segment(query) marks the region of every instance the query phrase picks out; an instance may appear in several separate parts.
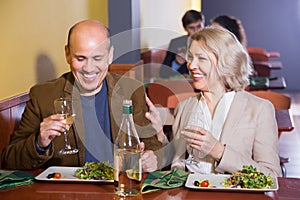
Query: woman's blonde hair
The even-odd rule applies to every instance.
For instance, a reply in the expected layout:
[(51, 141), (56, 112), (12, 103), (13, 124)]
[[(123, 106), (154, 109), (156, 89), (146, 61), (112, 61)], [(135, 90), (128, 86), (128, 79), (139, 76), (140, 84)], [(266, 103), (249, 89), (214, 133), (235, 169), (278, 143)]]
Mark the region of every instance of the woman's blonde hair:
[(251, 66), (251, 61), (250, 57), (247, 52), (243, 46), (238, 40), (234, 34), (224, 28), (217, 26), (209, 26), (197, 32), (191, 36), (190, 41), (190, 45), (193, 41), (197, 41), (200, 46), (204, 49), (214, 54), (217, 60), (217, 64), (216, 69), (217, 74), (224, 84), (227, 91), (237, 91), (242, 90), (249, 85), (249, 77), (252, 73), (253, 69)]

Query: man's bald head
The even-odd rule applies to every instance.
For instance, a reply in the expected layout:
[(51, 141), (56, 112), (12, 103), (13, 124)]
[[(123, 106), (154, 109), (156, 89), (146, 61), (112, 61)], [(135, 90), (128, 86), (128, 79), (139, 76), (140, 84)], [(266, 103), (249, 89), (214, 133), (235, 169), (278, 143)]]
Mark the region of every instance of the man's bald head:
[(72, 26), (69, 31), (67, 41), (67, 46), (70, 50), (71, 44), (72, 42), (71, 41), (74, 35), (78, 36), (81, 35), (81, 37), (87, 37), (96, 34), (105, 38), (104, 40), (107, 40), (108, 44), (108, 47), (110, 47), (110, 32), (108, 28), (103, 24), (100, 22), (96, 20), (83, 20), (85, 21), (81, 21)]

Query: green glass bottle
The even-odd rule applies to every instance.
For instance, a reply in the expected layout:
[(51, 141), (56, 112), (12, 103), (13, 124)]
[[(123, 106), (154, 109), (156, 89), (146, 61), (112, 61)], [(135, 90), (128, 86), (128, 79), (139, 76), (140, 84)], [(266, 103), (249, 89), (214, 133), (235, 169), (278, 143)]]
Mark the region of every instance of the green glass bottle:
[(141, 187), (142, 171), (141, 156), (140, 141), (134, 124), (132, 112), (132, 100), (123, 100), (123, 117), (119, 132), (115, 143), (114, 150), (114, 176), (115, 194), (122, 196), (135, 196), (141, 194)]

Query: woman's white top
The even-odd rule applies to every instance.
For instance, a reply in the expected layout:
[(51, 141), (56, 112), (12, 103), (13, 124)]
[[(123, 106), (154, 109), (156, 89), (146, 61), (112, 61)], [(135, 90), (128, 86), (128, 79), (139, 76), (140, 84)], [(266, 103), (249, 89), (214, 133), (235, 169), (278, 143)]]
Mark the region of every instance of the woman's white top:
[[(192, 112), (189, 121), (187, 125), (194, 125), (202, 127), (207, 130), (219, 141), (223, 126), (225, 121), (229, 110), (235, 96), (235, 92), (231, 91), (224, 94), (220, 100), (216, 108), (213, 119), (211, 115), (204, 96), (199, 98), (198, 102), (192, 110), (186, 112)], [(197, 161), (186, 165), (187, 169), (192, 172), (195, 172), (204, 174), (215, 173), (214, 166), (215, 161), (211, 157), (204, 154), (197, 150), (193, 150), (192, 155), (193, 153), (194, 160)], [(189, 157), (191, 157), (191, 149), (188, 145), (187, 149), (189, 153)]]

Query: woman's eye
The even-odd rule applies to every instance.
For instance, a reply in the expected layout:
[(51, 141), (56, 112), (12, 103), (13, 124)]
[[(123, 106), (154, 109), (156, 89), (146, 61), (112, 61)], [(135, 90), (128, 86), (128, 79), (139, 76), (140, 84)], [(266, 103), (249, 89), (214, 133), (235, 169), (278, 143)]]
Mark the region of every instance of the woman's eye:
[(207, 58), (203, 57), (198, 57), (198, 60), (205, 60)]
[(193, 56), (189, 54), (187, 56), (187, 61), (191, 62), (193, 60)]

